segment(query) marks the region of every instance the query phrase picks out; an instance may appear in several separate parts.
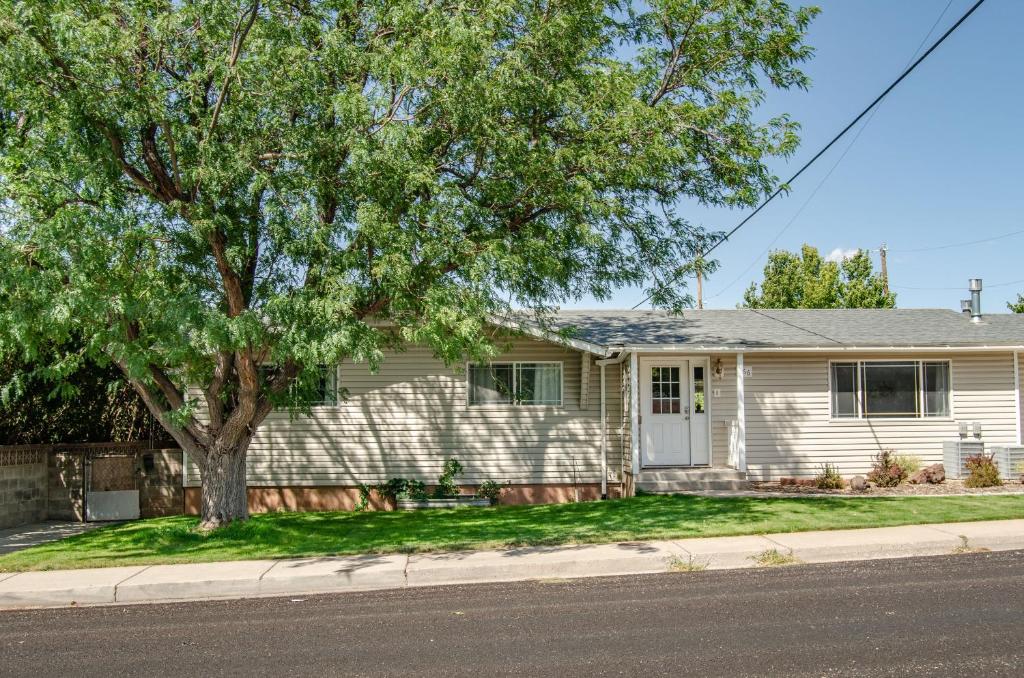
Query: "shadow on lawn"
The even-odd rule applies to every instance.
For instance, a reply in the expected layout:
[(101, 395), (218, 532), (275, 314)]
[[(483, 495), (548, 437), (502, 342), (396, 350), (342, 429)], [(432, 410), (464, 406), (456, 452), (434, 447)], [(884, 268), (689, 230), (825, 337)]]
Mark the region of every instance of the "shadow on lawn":
[(648, 495), (625, 499), (569, 504), (390, 512), (282, 513), (253, 515), (252, 519), (206, 534), (195, 531), (197, 520), (191, 517), (162, 518), (112, 526), (1, 557), (0, 570), (97, 566), (151, 562), (175, 562), (467, 550), (474, 548), (505, 548), (542, 547), (578, 543), (621, 543), (623, 549), (645, 549), (640, 541), (777, 532), (1015, 517), (1024, 517), (1024, 503), (1011, 497), (948, 497), (928, 499), (888, 498), (709, 497)]

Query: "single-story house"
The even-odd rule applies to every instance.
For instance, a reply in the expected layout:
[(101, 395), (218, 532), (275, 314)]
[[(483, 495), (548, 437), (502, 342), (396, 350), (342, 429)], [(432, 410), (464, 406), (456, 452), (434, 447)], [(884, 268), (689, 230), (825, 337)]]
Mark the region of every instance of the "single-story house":
[[(467, 490), (487, 479), (512, 483), (503, 502), (550, 502), (630, 495), (638, 489), (673, 491), (816, 474), (827, 461), (846, 476), (868, 472), (874, 455), (884, 448), (920, 456), (925, 463), (941, 461), (943, 440), (979, 435), (987, 445), (1021, 443), (1020, 351), (1024, 351), (1024, 316), (997, 313), (972, 319), (969, 313), (924, 309), (784, 310), (690, 310), (678, 316), (656, 311), (561, 311), (558, 325), (575, 329), (571, 339), (528, 331), (511, 340), (509, 350), (486, 365), (446, 366), (427, 349), (414, 346), (387, 356), (376, 373), (363, 364), (345, 363), (325, 375), (326, 393), (337, 384), (346, 388), (349, 398), (339, 401), (327, 395), (308, 417), (275, 412), (261, 426), (251, 446), (247, 465), (252, 509), (348, 509), (358, 501), (358, 486), (403, 476), (433, 483), (447, 457), (456, 457), (466, 469), (463, 483)], [(194, 464), (185, 475), (186, 507), (198, 507), (199, 479)]]

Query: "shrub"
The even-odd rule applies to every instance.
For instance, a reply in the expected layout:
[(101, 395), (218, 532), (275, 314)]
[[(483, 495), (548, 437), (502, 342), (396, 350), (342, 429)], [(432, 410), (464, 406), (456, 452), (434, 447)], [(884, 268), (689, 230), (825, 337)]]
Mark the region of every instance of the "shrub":
[(907, 476), (906, 472), (896, 461), (892, 450), (883, 450), (875, 457), (875, 461), (872, 469), (867, 475), (867, 479), (880, 487), (893, 487), (897, 486), (905, 480)]
[(841, 489), (845, 486), (845, 482), (834, 465), (827, 463), (822, 465), (820, 473), (815, 478), (815, 484), (818, 489)]
[(353, 509), (354, 511), (359, 512), (365, 511), (368, 507), (370, 498), (371, 487), (365, 484), (359, 482), (358, 486), (359, 498)]
[(403, 489), (397, 493), (396, 498), (403, 499), (407, 499), (415, 501), (425, 501), (428, 497), (425, 484), (421, 481), (417, 480), (407, 480)]
[(504, 484), (491, 480), (485, 480), (478, 488), (475, 494), (476, 497), (489, 499), (492, 504), (496, 504), (505, 490), (511, 485), (507, 480)]
[(920, 470), (923, 466), (922, 460), (919, 456), (913, 455), (895, 455), (893, 458), (894, 463), (901, 467), (908, 478)]
[(409, 480), (402, 478), (396, 477), (375, 486), (375, 489), (380, 497), (386, 501), (392, 503), (397, 500), (398, 496), (407, 490)]
[(455, 497), (459, 495), (459, 488), (455, 479), (463, 473), (463, 467), (458, 460), (453, 457), (445, 460), (434, 494), (435, 498), (442, 498)]
[(1002, 481), (1000, 477), (998, 468), (994, 461), (992, 456), (981, 454), (969, 456), (964, 462), (969, 474), (964, 483), (965, 487), (976, 488), (998, 486), (1002, 485)]

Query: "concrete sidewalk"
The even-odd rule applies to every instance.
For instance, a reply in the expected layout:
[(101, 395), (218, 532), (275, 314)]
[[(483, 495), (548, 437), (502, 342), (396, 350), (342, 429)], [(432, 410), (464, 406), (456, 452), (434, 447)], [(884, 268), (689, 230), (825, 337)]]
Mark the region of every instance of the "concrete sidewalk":
[(411, 555), (390, 555), (247, 561), (0, 574), (0, 608), (34, 607), (218, 599), (403, 588), (419, 586), (654, 573), (676, 570), (757, 567), (760, 555), (774, 551), (802, 563), (950, 554), (972, 549), (1004, 550), (1024, 549), (1024, 520), (977, 522), (647, 542)]

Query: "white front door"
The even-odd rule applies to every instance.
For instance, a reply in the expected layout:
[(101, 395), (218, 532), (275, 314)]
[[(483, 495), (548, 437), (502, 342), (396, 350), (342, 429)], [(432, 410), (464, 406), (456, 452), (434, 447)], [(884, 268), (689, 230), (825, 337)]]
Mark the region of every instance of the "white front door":
[(684, 359), (652, 359), (640, 361), (641, 397), (641, 442), (643, 466), (691, 466), (690, 401), (689, 361)]

